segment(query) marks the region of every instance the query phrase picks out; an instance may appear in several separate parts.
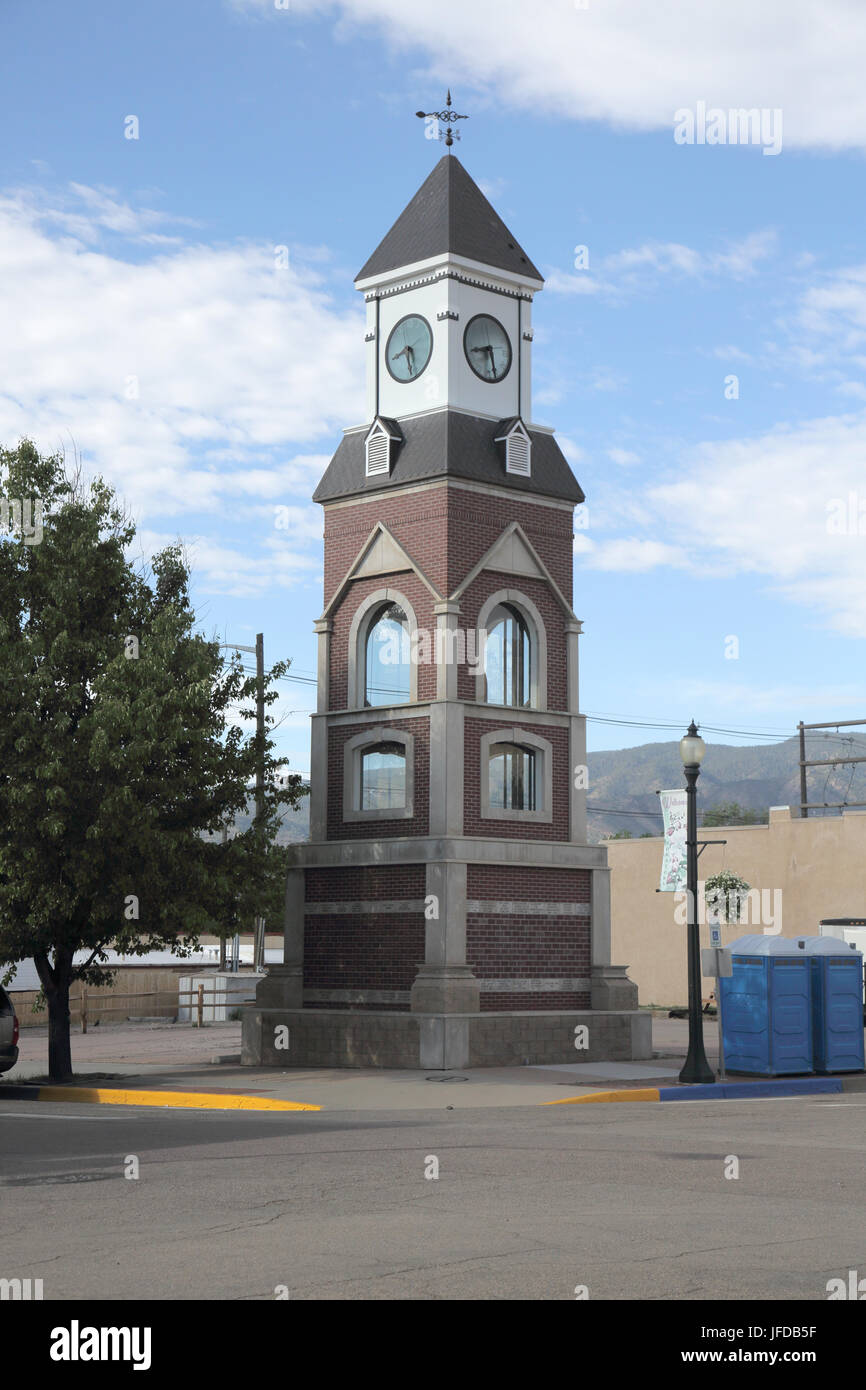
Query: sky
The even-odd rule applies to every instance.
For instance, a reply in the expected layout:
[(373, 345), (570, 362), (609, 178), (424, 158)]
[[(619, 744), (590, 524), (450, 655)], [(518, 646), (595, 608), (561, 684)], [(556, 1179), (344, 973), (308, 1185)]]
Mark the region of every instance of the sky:
[[(347, 426), (364, 423), (364, 305), (352, 279), (444, 151), (413, 113), (442, 107), (447, 86), (464, 120), (456, 153), (546, 278), (533, 310), (534, 421), (552, 426), (588, 498), (575, 533), (574, 608), (582, 620), (581, 693), (590, 751), (676, 737), (694, 716), (709, 742), (772, 742), (806, 722), (866, 718), (866, 215), (866, 8), (856, 0), (729, 0), (725, 7), (694, 0), (535, 0), (464, 0), (456, 8), (382, 0), (146, 0), (145, 4), (3, 0), (0, 17), (0, 443), (30, 436), (45, 452), (61, 448), (113, 484), (137, 520), (140, 555), (182, 538), (192, 563), (192, 594), (203, 632), (250, 646), (264, 632), (266, 664), (291, 657), (291, 677), (281, 682), (276, 747), (292, 768), (307, 774), (316, 656), (312, 623), (322, 609), (322, 514), (309, 498)], [(726, 113), (744, 107), (762, 112), (763, 126), (742, 132)]]

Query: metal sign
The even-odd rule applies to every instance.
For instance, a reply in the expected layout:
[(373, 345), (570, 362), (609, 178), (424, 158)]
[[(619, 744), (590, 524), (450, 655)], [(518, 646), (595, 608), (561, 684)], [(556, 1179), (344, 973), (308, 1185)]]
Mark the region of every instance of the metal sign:
[(701, 973), (706, 978), (730, 978), (732, 974), (732, 956), (729, 950), (712, 947), (701, 949)]

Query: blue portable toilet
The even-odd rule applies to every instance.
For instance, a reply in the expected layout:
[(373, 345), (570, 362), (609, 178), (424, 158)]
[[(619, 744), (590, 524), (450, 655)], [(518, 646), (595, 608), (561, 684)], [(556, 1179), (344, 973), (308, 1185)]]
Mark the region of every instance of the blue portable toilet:
[(864, 1038), (862, 997), (863, 955), (840, 940), (825, 936), (805, 938), (805, 950), (810, 962), (812, 993), (813, 1049), (815, 1070), (823, 1073), (847, 1071), (862, 1071), (864, 1067)]
[(732, 975), (718, 980), (722, 1019), (722, 1040), (726, 1069), (769, 1076), (813, 1072), (810, 962), (805, 950), (805, 938), (793, 939), (750, 933), (731, 943)]

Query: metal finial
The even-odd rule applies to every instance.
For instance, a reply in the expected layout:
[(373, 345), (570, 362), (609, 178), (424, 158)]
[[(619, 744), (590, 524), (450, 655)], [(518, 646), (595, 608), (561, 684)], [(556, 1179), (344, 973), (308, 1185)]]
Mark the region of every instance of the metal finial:
[(431, 138), (444, 139), (446, 148), (450, 149), (455, 139), (459, 140), (461, 138), (458, 130), (451, 128), (459, 120), (468, 119), (467, 115), (460, 114), (451, 108), (451, 94), (449, 89), (446, 95), (446, 108), (440, 111), (425, 112), (417, 111), (416, 116), (425, 119), (434, 118), (445, 125), (445, 133), (438, 132), (436, 136)]

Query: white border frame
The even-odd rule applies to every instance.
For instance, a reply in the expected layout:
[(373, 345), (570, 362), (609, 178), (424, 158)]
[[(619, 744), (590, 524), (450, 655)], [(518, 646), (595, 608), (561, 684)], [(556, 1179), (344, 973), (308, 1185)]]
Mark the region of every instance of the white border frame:
[(383, 588), (374, 592), (361, 601), (354, 613), (349, 632), (347, 658), (347, 709), (380, 708), (365, 705), (366, 655), (366, 643), (375, 608), (388, 601), (398, 604), (406, 614), (409, 627), (410, 665), (410, 695), (408, 704), (417, 702), (417, 661), (412, 659), (412, 653), (417, 651), (417, 621), (413, 607), (400, 591), (390, 588)]
[[(493, 729), (481, 737), (479, 748), (479, 775), (480, 815), (482, 819), (519, 822), (552, 823), (553, 746), (549, 741), (526, 729), (515, 727)], [(491, 744), (506, 742), (526, 746), (536, 754), (536, 789), (537, 809), (530, 811), (491, 807), (489, 797), (489, 760)]]
[[(343, 803), (342, 821), (352, 823), (372, 821), (411, 819), (414, 815), (414, 736), (408, 732), (391, 728), (386, 725), (376, 725), (345, 741), (344, 748)], [(383, 742), (401, 743), (404, 747), (406, 768), (405, 777), (405, 803), (402, 808), (360, 809), (361, 773), (361, 760), (363, 751)]]
[[(480, 634), (487, 631), (487, 621), (495, 608), (504, 603), (509, 603), (521, 610), (530, 632), (531, 656), (530, 710), (547, 711), (547, 646), (545, 625), (537, 608), (527, 596), (517, 589), (510, 588), (496, 591), (486, 599), (479, 612), (476, 626)], [(485, 698), (485, 674), (483, 670), (476, 676), (475, 702), (499, 709), (520, 710), (520, 706), (491, 705)]]

